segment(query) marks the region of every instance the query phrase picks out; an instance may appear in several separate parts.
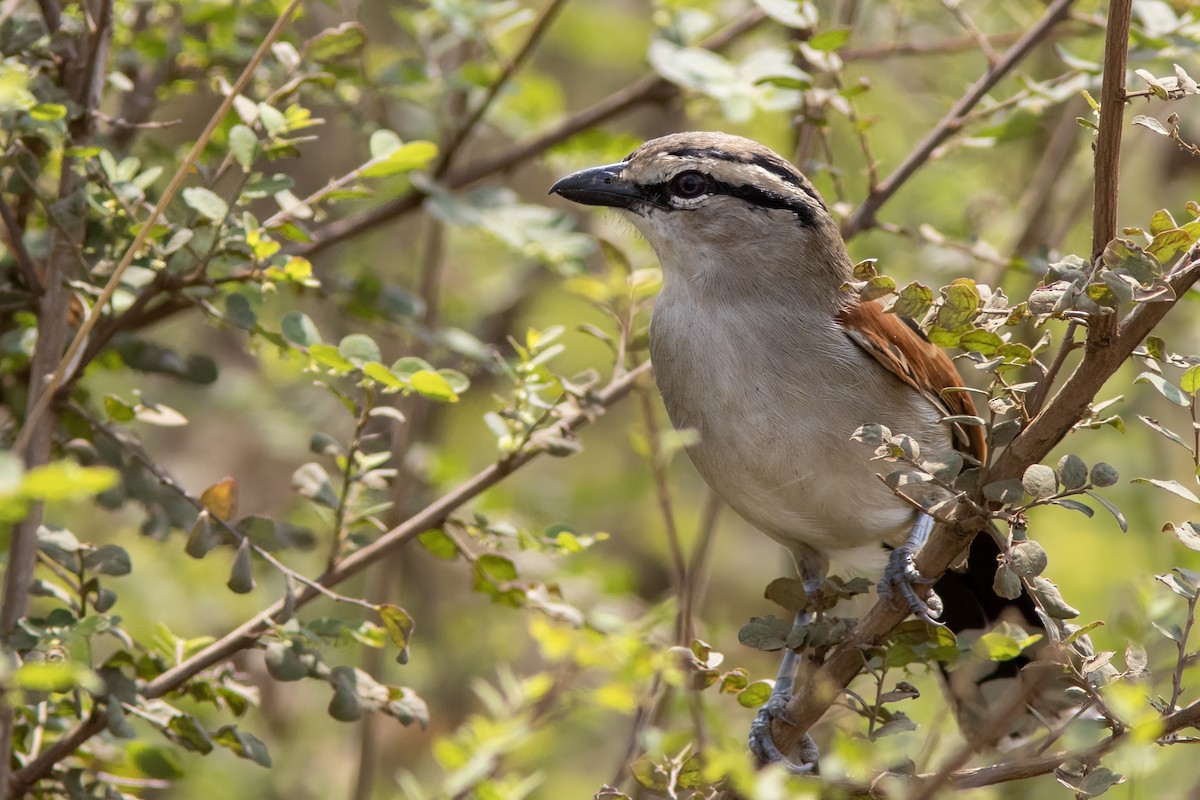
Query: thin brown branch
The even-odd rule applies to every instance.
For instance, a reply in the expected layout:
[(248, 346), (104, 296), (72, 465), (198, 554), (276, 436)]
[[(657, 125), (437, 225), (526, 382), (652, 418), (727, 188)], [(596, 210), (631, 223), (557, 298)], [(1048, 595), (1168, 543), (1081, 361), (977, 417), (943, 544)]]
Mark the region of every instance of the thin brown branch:
[[(1060, 390), (1040, 414), (1001, 452), (980, 484), (1020, 478), (1028, 466), (1041, 461), (1068, 434), (1089, 409), (1090, 402), (1131, 353), (1200, 278), (1200, 245), (1193, 247), (1168, 276), (1175, 300), (1140, 304), (1123, 319), (1115, 335), (1101, 346), (1087, 348), (1083, 359)], [(845, 639), (829, 653), (821, 667), (808, 676), (803, 687), (790, 702), (786, 714), (795, 727), (777, 717), (770, 732), (777, 746), (786, 753), (796, 746), (804, 732), (814, 725), (862, 668), (864, 648), (876, 647), (909, 613), (907, 608), (898, 608), (885, 601), (876, 602)], [(939, 524), (916, 560), (921, 575), (936, 580), (958, 559), (975, 534), (985, 529), (987, 518), (960, 506), (953, 515), (958, 527)], [(980, 488), (969, 499), (976, 505), (986, 504)]]
[[(899, 57), (954, 54), (979, 49), (979, 44), (975, 38), (968, 36), (941, 41), (893, 43), (840, 50), (839, 55), (844, 62), (871, 61)], [(990, 46), (1007, 46), (1018, 40), (1020, 36), (1019, 31), (992, 35), (986, 38)]]
[(687, 569), (672, 504), (664, 456), (662, 452), (652, 393), (648, 386), (637, 391), (646, 432), (650, 466), (660, 513), (662, 517), (672, 564), (672, 581), (678, 604), (676, 622), (676, 644), (687, 645), (691, 639), (691, 619), (684, 615), (690, 611), (686, 607), (685, 597), (687, 582)]
[[(1065, 103), (1058, 110), (1058, 117), (1048, 141), (1042, 149), (1042, 155), (1016, 208), (1023, 209), (1024, 220), (1018, 229), (1022, 232), (1012, 240), (1011, 252), (1018, 255), (1024, 254), (1047, 244), (1045, 235), (1049, 227), (1049, 222), (1061, 213), (1055, 197), (1062, 184), (1064, 174), (1073, 161), (1075, 149), (1081, 139), (1075, 111)], [(999, 279), (998, 274), (994, 279), (982, 281), (993, 286)]]
[(990, 66), (994, 67), (998, 61), (998, 57), (987, 37), (981, 31), (967, 12), (962, 9), (960, 0), (942, 0), (942, 4), (967, 32), (970, 38), (984, 55)]
[(20, 226), (11, 208), (0, 192), (0, 218), (3, 222), (8, 232), (7, 242), (14, 255), (18, 267), (27, 286), (33, 294), (41, 294), (42, 286), (36, 266), (25, 244)]
[[(439, 183), (444, 187), (451, 190), (460, 189), (489, 176), (512, 169), (586, 129), (593, 127), (647, 103), (678, 94), (678, 88), (661, 77), (649, 75), (631, 84), (585, 110), (564, 120), (540, 134), (511, 146), (498, 154), (457, 170), (450, 169)], [(415, 188), (406, 194), (374, 209), (333, 222), (317, 232), (317, 239), (294, 249), (295, 254), (310, 258), (330, 247), (392, 221), (419, 208), (424, 200), (424, 194)], [(702, 43), (701, 47), (712, 50), (718, 50), (753, 29), (765, 19), (765, 14), (756, 8), (740, 20)]]
[(1002, 59), (979, 78), (891, 174), (873, 190), (843, 226), (843, 235), (848, 239), (875, 224), (875, 216), (878, 211), (933, 153), (935, 149), (959, 129), (964, 116), (1004, 77), (1047, 37), (1053, 28), (1064, 19), (1074, 0), (1055, 0), (1046, 10), (1038, 21), (1007, 51)]
[(688, 625), (684, 645), (688, 644), (694, 637), (694, 619), (703, 591), (706, 580), (708, 560), (711, 554), (716, 530), (717, 521), (722, 504), (718, 495), (710, 489), (706, 495), (698, 531), (686, 571), (686, 579), (683, 595), (681, 614)]
[[(135, 460), (163, 486), (174, 493), (200, 513), (206, 513), (206, 507), (200, 498), (189, 492), (169, 473), (164, 469), (124, 432), (120, 431), (98, 419), (85, 408), (77, 405), (72, 407), (73, 412), (87, 422), (96, 432), (101, 433)], [(358, 606), (372, 611), (376, 608), (375, 604), (354, 597), (337, 594), (289, 568), (260, 546), (250, 543), (253, 552), (282, 574), (303, 585), (310, 586), (332, 600)], [(209, 514), (212, 521), (225, 532), (233, 541), (240, 542), (247, 538), (245, 534), (237, 529), (222, 517)]]
[[(512, 456), (489, 466), (450, 492), (433, 502), (375, 541), (352, 554), (318, 577), (315, 582), (328, 590), (379, 561), (422, 532), (438, 525), (452, 512), (540, 456), (545, 451), (539, 448), (528, 448)], [(280, 600), (207, 647), (144, 685), (140, 693), (147, 699), (158, 698), (179, 688), (196, 675), (228, 659), (237, 653), (252, 646), (284, 610), (284, 601)], [(58, 739), (38, 756), (13, 774), (9, 784), (8, 800), (22, 797), (35, 782), (49, 774), (56, 764), (69, 756), (85, 742), (105, 728), (105, 713), (95, 710), (90, 717)], [(648, 362), (615, 379), (593, 396), (592, 401), (565, 418), (559, 425), (564, 435), (572, 435), (590, 423), (607, 408), (624, 398), (649, 371)], [(311, 586), (302, 586), (295, 593), (293, 608), (297, 610), (322, 594)]]
[[(1099, 126), (1095, 142), (1092, 243), (1091, 252), (1093, 263), (1097, 263), (1106, 246), (1116, 236), (1117, 230), (1120, 160), (1120, 153), (1124, 122), (1126, 69), (1132, 8), (1132, 0), (1113, 0), (1109, 8), (1105, 42), (1104, 65), (1100, 95)], [(1103, 343), (1112, 333), (1115, 320), (1112, 315), (1094, 317), (1088, 328), (1088, 347)]]
[(1045, 676), (1040, 680), (1030, 680), (1023, 682), (1012, 691), (1006, 701), (992, 712), (979, 730), (983, 733), (983, 740), (972, 737), (959, 748), (942, 766), (938, 771), (923, 781), (919, 791), (911, 800), (932, 800), (940, 788), (951, 781), (955, 773), (963, 767), (979, 750), (994, 746), (1004, 735), (1014, 721), (1045, 686)]
[(1037, 387), (1030, 396), (1025, 408), (1026, 414), (1030, 417), (1036, 416), (1040, 410), (1068, 356), (1079, 344), (1075, 339), (1075, 334), (1079, 324), (1077, 320), (1072, 320), (1068, 324), (1057, 352), (1054, 359), (1044, 375), (1040, 379)]
[(440, 177), (448, 171), (463, 144), (468, 140), (493, 104), (500, 92), (508, 83), (513, 75), (525, 62), (541, 41), (549, 27), (568, 0), (550, 0), (550, 2), (535, 21), (529, 34), (522, 46), (503, 67), (498, 77), (488, 86), (482, 99), (470, 113), (465, 121), (457, 127), (446, 144), (438, 165), (434, 171), (435, 177)]
[(61, 10), (59, 4), (54, 0), (37, 0), (42, 13), (43, 19), (46, 24), (48, 31), (52, 34), (60, 29), (61, 25)]

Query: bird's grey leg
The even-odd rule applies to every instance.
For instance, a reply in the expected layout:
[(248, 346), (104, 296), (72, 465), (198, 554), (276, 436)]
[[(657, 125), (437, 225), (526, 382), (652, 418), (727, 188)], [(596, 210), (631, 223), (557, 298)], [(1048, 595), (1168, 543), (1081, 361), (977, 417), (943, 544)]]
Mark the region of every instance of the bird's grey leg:
[[(915, 557), (928, 540), (934, 525), (934, 519), (927, 514), (920, 513), (906, 542), (892, 551), (886, 568), (877, 589), (881, 598), (896, 602), (896, 591), (900, 594), (914, 615), (932, 625), (943, 625), (936, 619), (943, 611), (941, 599), (927, 586), (935, 582), (920, 575), (915, 565)], [(923, 587), (924, 599), (917, 591), (917, 586)]]
[[(760, 709), (751, 726), (749, 737), (749, 747), (761, 765), (782, 762), (790, 773), (797, 774), (815, 774), (818, 766), (819, 750), (809, 734), (805, 733), (800, 743), (786, 757), (775, 745), (770, 731), (772, 720), (778, 718), (788, 722), (786, 710), (791, 698), (800, 656), (790, 648), (785, 648), (772, 692), (768, 700)], [(812, 597), (820, 590), (822, 578), (805, 578), (804, 583), (805, 593)], [(793, 627), (805, 625), (811, 621), (813, 615), (806, 611), (796, 613)]]

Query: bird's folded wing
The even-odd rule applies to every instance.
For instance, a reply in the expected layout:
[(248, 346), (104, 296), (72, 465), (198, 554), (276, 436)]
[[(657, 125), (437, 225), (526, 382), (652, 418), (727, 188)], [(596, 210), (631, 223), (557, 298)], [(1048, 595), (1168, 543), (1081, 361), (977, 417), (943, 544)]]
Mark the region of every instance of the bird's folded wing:
[[(852, 340), (890, 372), (925, 396), (946, 415), (976, 415), (976, 408), (969, 394), (961, 390), (963, 383), (953, 363), (942, 349), (928, 341), (913, 322), (901, 316), (885, 312), (877, 301), (856, 301), (844, 307), (838, 316), (838, 321)], [(983, 461), (987, 451), (982, 426), (966, 426), (954, 424), (956, 449)]]

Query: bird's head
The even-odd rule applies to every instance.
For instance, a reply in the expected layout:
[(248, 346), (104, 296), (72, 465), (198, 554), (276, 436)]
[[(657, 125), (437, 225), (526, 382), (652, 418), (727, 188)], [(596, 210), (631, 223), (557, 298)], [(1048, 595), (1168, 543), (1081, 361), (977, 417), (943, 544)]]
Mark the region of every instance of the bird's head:
[(714, 132), (690, 132), (669, 135), (646, 142), (622, 162), (582, 170), (560, 180), (549, 190), (577, 203), (617, 208), (645, 236), (658, 255), (667, 274), (680, 271), (692, 279), (718, 278), (712, 271), (736, 272), (739, 280), (780, 277), (776, 272), (803, 279), (814, 271), (840, 284), (850, 266), (836, 225), (815, 188), (795, 166), (765, 146), (746, 138)]

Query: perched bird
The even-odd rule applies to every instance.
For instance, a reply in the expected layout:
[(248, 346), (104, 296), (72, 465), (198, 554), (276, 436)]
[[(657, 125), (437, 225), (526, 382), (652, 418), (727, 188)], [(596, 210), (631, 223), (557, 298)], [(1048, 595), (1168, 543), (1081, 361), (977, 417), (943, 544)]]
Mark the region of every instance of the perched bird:
[[(702, 477), (735, 512), (790, 551), (809, 594), (818, 591), (832, 561), (883, 574), (879, 593), (907, 603), (915, 615), (930, 621), (939, 616), (954, 630), (983, 627), (1012, 608), (1030, 625), (1039, 625), (1030, 599), (1004, 600), (991, 590), (999, 549), (989, 536), (976, 536), (963, 571), (947, 573), (931, 591), (912, 561), (932, 528), (932, 520), (892, 493), (877, 478), (871, 450), (850, 438), (858, 427), (875, 422), (916, 439), (926, 459), (954, 449), (982, 461), (986, 447), (980, 427), (959, 428), (944, 417), (976, 414), (969, 393), (945, 390), (962, 385), (950, 357), (924, 337), (918, 326), (847, 289), (853, 267), (836, 223), (810, 181), (788, 161), (757, 142), (723, 133), (689, 132), (647, 141), (622, 162), (583, 170), (559, 180), (550, 191), (575, 202), (618, 209), (648, 240), (662, 264), (664, 284), (651, 317), (651, 352), (654, 375), (673, 425), (698, 431), (699, 440), (687, 451)], [(781, 667), (776, 693), (752, 731), (751, 746), (764, 761), (781, 758), (769, 737), (769, 717), (784, 708), (797, 660), (789, 653)], [(800, 761), (816, 761), (811, 741), (798, 754)]]

